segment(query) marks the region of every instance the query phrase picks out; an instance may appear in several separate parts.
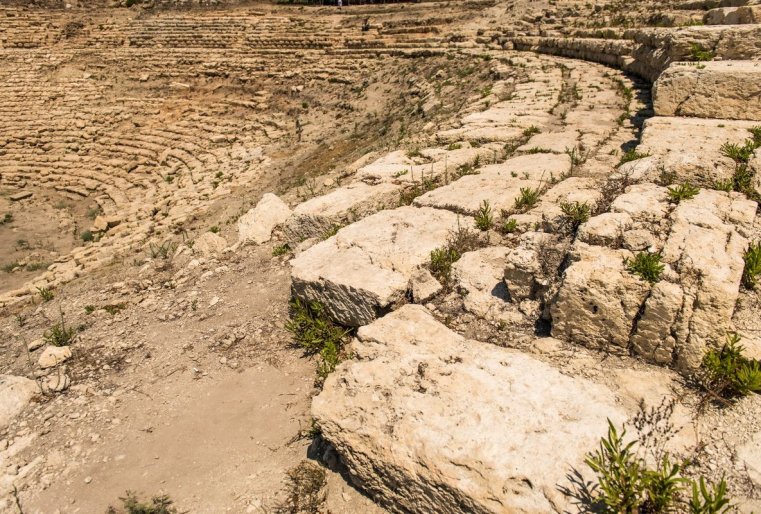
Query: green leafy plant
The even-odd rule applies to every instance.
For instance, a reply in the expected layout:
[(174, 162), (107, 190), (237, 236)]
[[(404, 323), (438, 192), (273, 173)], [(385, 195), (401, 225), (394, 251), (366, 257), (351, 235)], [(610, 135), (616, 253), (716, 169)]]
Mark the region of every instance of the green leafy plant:
[(220, 231), (221, 230), (219, 226), (216, 225), (209, 227), (208, 231), (215, 234), (218, 234)]
[[(643, 444), (640, 440), (625, 441), (626, 431), (623, 427), (620, 433), (609, 419), (607, 437), (602, 438), (598, 449), (586, 457), (586, 464), (596, 473), (597, 483), (591, 485), (590, 489), (595, 492), (596, 512), (615, 514), (663, 514), (689, 512), (693, 514), (721, 514), (731, 507), (726, 494), (728, 485), (723, 479), (710, 489), (702, 476), (697, 482), (681, 477), (683, 465), (672, 462), (668, 454), (656, 458), (656, 468), (651, 470), (642, 454)], [(685, 499), (692, 492), (691, 498)]]
[(321, 234), (320, 239), (322, 240), (326, 240), (330, 238), (331, 237), (335, 236), (342, 227), (341, 225), (337, 224), (332, 224), (327, 230)]
[(742, 277), (742, 281), (744, 286), (749, 289), (755, 289), (761, 276), (761, 240), (750, 244), (744, 255), (744, 269)]
[(501, 224), (500, 230), (502, 233), (509, 234), (516, 232), (518, 225), (517, 220), (513, 218), (509, 218)]
[(317, 369), (318, 376), (322, 381), (333, 370), (340, 361), (344, 344), (349, 333), (347, 330), (335, 324), (328, 316), (323, 305), (316, 301), (306, 302), (296, 298), (290, 302), (291, 319), (285, 324), (285, 328), (293, 334), (296, 343), (310, 355), (318, 354), (320, 358)]
[(538, 201), (540, 194), (540, 189), (527, 187), (528, 188), (520, 188), (520, 194), (515, 200), (514, 205), (516, 210), (520, 212), (527, 210), (534, 206)]
[(712, 185), (713, 189), (715, 189), (720, 191), (729, 192), (733, 191), (734, 187), (734, 182), (731, 178), (726, 180), (715, 180)]
[(748, 163), (756, 148), (757, 148), (756, 143), (752, 140), (746, 140), (744, 144), (740, 145), (739, 144), (726, 142), (720, 148), (720, 152), (726, 157), (731, 159), (737, 163)]
[(567, 221), (571, 226), (574, 231), (582, 224), (589, 220), (591, 213), (591, 208), (587, 202), (580, 203), (579, 201), (569, 202), (564, 201), (560, 203), (560, 207), (563, 214)]
[(60, 317), (60, 321), (43, 333), (43, 339), (47, 344), (58, 347), (64, 346), (68, 346), (73, 343), (77, 332), (74, 327), (67, 327), (63, 313), (61, 312)]
[(46, 287), (36, 287), (37, 291), (43, 302), (47, 302), (51, 301), (54, 297), (55, 296), (52, 290)]
[(634, 510), (640, 505), (642, 493), (644, 489), (643, 480), (644, 471), (642, 463), (636, 456), (634, 451), (635, 441), (624, 443), (625, 428), (619, 436), (617, 429), (609, 419), (607, 438), (601, 439), (599, 449), (587, 457), (586, 464), (597, 474), (601, 499), (612, 512), (627, 513), (638, 512)]
[(458, 251), (453, 248), (447, 247), (441, 247), (433, 250), (430, 255), (430, 259), (429, 268), (433, 276), (442, 283), (447, 284), (451, 279), (451, 273), (452, 265), (460, 259), (461, 255)]
[(636, 149), (631, 149), (622, 155), (617, 167), (619, 167), (626, 163), (645, 158), (651, 155), (648, 153), (641, 153), (636, 151)]
[(153, 496), (150, 501), (146, 502), (140, 501), (135, 492), (127, 490), (125, 497), (118, 498), (122, 503), (122, 509), (117, 509), (111, 506), (107, 509), (107, 514), (177, 514), (178, 510), (173, 506), (174, 502), (166, 495), (161, 495)]
[(721, 514), (729, 512), (731, 508), (730, 501), (727, 497), (727, 483), (723, 477), (719, 482), (709, 489), (703, 477), (700, 477), (698, 482), (692, 482), (692, 495), (689, 502), (689, 514)]
[(683, 200), (688, 200), (694, 197), (699, 193), (700, 189), (688, 182), (668, 188), (668, 197), (670, 202), (678, 204)]
[(81, 240), (84, 242), (90, 242), (94, 240), (94, 236), (92, 232), (88, 230), (84, 230), (80, 235)]
[(715, 52), (706, 49), (698, 43), (693, 43), (690, 48), (690, 55), (694, 61), (702, 62), (711, 61), (715, 58)]
[(9, 224), (13, 222), (13, 215), (10, 213), (5, 213), (1, 220), (0, 221), (0, 226), (2, 225)]
[(737, 333), (729, 333), (726, 342), (721, 348), (712, 348), (704, 356), (699, 380), (704, 389), (716, 400), (730, 400), (734, 398), (746, 396), (749, 394), (761, 392), (761, 362), (743, 356), (745, 348), (740, 344), (741, 338)]
[(541, 133), (541, 129), (538, 127), (534, 125), (533, 125), (523, 130), (523, 136), (527, 138), (533, 136), (533, 135)]
[(284, 245), (279, 245), (274, 247), (272, 251), (272, 255), (276, 257), (284, 255), (290, 252), (291, 250), (290, 246), (287, 244), (282, 244)]
[(628, 271), (651, 283), (655, 283), (659, 281), (665, 266), (661, 262), (661, 257), (659, 253), (643, 252), (638, 252), (633, 259), (625, 258), (624, 263)]
[(493, 219), (492, 209), (488, 200), (484, 200), (475, 215), (475, 223), (477, 228), (482, 231), (486, 231), (492, 228), (494, 220)]
[(149, 246), (150, 252), (153, 259), (159, 258), (164, 259), (168, 259), (175, 251), (177, 247), (177, 244), (167, 240), (157, 245), (150, 243)]

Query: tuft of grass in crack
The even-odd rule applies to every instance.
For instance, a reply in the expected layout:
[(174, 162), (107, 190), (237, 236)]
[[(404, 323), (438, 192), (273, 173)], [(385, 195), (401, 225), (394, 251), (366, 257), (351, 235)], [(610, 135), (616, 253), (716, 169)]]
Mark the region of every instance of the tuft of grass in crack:
[(177, 514), (178, 510), (173, 505), (174, 503), (168, 495), (158, 495), (154, 496), (148, 501), (144, 502), (140, 500), (135, 492), (127, 490), (124, 497), (118, 498), (122, 503), (122, 507), (118, 509), (112, 506), (108, 507), (106, 514)]
[(633, 259), (627, 258), (624, 261), (627, 271), (638, 276), (644, 280), (652, 284), (659, 281), (665, 266), (661, 262), (661, 255), (657, 253), (646, 252), (638, 252)]
[(328, 316), (323, 305), (317, 301), (307, 302), (297, 298), (290, 301), (290, 310), (291, 318), (285, 325), (286, 330), (293, 334), (295, 342), (310, 355), (319, 355), (318, 374), (319, 378), (324, 380), (340, 361), (343, 348), (349, 331), (335, 324)]
[(538, 201), (540, 194), (540, 189), (527, 187), (528, 188), (520, 188), (520, 194), (515, 200), (514, 204), (515, 208), (519, 213), (534, 207)]
[(684, 200), (688, 200), (695, 197), (700, 191), (700, 189), (688, 182), (676, 186), (668, 187), (668, 197), (670, 202), (677, 204)]
[(591, 208), (587, 202), (580, 203), (579, 201), (569, 202), (564, 201), (560, 203), (561, 210), (566, 220), (573, 230), (576, 230), (582, 224), (589, 220), (591, 213)]
[(491, 206), (488, 200), (484, 200), (475, 215), (475, 223), (477, 228), (482, 231), (487, 231), (492, 228), (494, 223), (494, 219)]
[(761, 240), (750, 244), (744, 255), (744, 269), (742, 277), (742, 282), (745, 287), (749, 289), (755, 289), (761, 277)]
[(284, 255), (289, 253), (291, 250), (290, 246), (287, 244), (282, 244), (284, 245), (279, 245), (274, 247), (272, 251), (272, 256), (275, 257)]
[(761, 362), (748, 358), (744, 355), (745, 347), (740, 343), (741, 337), (735, 333), (729, 333), (725, 343), (719, 348), (711, 348), (704, 356), (698, 380), (701, 386), (708, 392), (710, 399), (719, 400), (730, 400), (761, 392)]
[(445, 286), (450, 285), (452, 265), (459, 260), (462, 255), (468, 251), (472, 251), (482, 246), (482, 242), (477, 233), (465, 227), (458, 227), (457, 231), (452, 231), (445, 246), (435, 249), (430, 253), (429, 269), (434, 277)]
[(55, 295), (52, 290), (47, 287), (36, 287), (37, 291), (39, 295), (43, 302), (47, 302), (51, 301), (54, 297)]
[(624, 153), (616, 167), (619, 167), (626, 163), (645, 158), (651, 155), (648, 153), (640, 153), (635, 149), (631, 149)]
[(690, 55), (693, 60), (699, 62), (703, 62), (712, 61), (715, 57), (715, 52), (706, 49), (698, 43), (693, 43), (690, 48)]

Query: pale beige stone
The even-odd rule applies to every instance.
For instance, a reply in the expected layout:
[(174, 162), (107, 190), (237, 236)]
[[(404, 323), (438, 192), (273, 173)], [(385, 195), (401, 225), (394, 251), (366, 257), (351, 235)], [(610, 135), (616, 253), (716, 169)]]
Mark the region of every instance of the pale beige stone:
[(352, 350), (357, 359), (344, 362), (329, 376), (321, 393), (313, 400), (312, 412), (324, 438), (332, 443), (356, 484), (394, 512), (483, 513), (533, 513), (560, 512), (569, 507), (568, 500), (558, 490), (570, 469), (583, 467), (584, 456), (597, 442), (609, 419), (618, 424), (626, 417), (610, 390), (581, 378), (573, 378), (523, 353), (464, 339), (435, 320), (423, 306), (408, 305), (360, 329)]
[(290, 216), (291, 210), (282, 200), (272, 193), (265, 193), (255, 207), (239, 218), (237, 224), (239, 242), (252, 242), (256, 244), (263, 244), (271, 239), (272, 230), (278, 225), (284, 222)]

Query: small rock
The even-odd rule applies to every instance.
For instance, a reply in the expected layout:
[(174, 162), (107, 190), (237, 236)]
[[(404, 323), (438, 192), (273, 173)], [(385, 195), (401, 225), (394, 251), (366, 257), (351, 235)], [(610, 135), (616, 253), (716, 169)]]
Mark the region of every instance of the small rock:
[(44, 369), (53, 367), (71, 358), (72, 354), (71, 348), (67, 346), (56, 347), (54, 346), (47, 346), (43, 351), (38, 361), (39, 366)]

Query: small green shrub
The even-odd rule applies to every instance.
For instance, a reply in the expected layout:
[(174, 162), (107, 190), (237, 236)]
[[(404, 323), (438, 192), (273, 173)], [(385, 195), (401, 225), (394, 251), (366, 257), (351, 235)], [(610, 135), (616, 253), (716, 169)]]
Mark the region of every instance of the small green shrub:
[(66, 327), (65, 320), (62, 314), (59, 322), (43, 333), (43, 339), (47, 344), (58, 347), (64, 346), (68, 346), (73, 342), (76, 335), (76, 329), (73, 327)]
[(761, 362), (749, 359), (743, 355), (745, 349), (740, 343), (741, 337), (735, 333), (729, 333), (725, 344), (719, 349), (710, 349), (704, 356), (699, 380), (704, 389), (717, 399), (723, 399), (728, 400), (739, 397), (747, 396), (748, 394), (761, 392)]
[(755, 289), (761, 276), (761, 240), (750, 244), (744, 255), (744, 268), (742, 280), (744, 286), (749, 289)]
[(282, 244), (284, 245), (279, 245), (274, 247), (272, 251), (272, 256), (276, 256), (275, 257), (284, 255), (290, 252), (291, 250), (289, 245), (287, 244)]
[(326, 240), (330, 238), (331, 237), (335, 236), (342, 227), (343, 226), (336, 224), (332, 224), (326, 231), (321, 234), (320, 239), (322, 240)]
[(700, 191), (700, 189), (688, 182), (668, 188), (668, 197), (670, 202), (678, 204), (683, 200), (688, 200), (696, 196)]
[(86, 305), (84, 308), (85, 314), (89, 315), (90, 314), (91, 314), (97, 309), (96, 306), (92, 305)]
[(622, 166), (623, 164), (644, 158), (651, 156), (649, 153), (641, 153), (636, 151), (636, 149), (631, 149), (622, 155), (622, 156), (617, 166), (618, 167)]
[(54, 297), (55, 296), (52, 290), (46, 287), (36, 287), (37, 291), (43, 302), (47, 302), (51, 301)]
[(484, 231), (490, 230), (493, 226), (493, 217), (492, 210), (490, 204), (488, 200), (484, 200), (475, 215), (475, 222), (476, 226), (479, 230)]
[(290, 302), (291, 318), (284, 327), (293, 334), (296, 342), (300, 346), (310, 354), (318, 353), (329, 343), (333, 343), (337, 348), (341, 346), (344, 339), (348, 332), (332, 322), (326, 313), (323, 305), (315, 301), (309, 303), (297, 298)]
[(94, 240), (94, 236), (92, 232), (88, 230), (84, 230), (80, 235), (81, 240), (84, 242), (91, 242)]
[(737, 163), (748, 163), (755, 150), (757, 147), (753, 140), (747, 140), (744, 144), (740, 145), (733, 143), (725, 142), (720, 148), (720, 152), (726, 157), (731, 159)]
[(154, 243), (150, 243), (149, 246), (150, 252), (153, 259), (159, 258), (164, 259), (168, 259), (175, 251), (177, 247), (176, 243), (167, 240), (155, 246)]
[(720, 191), (729, 192), (733, 191), (734, 187), (734, 180), (730, 179), (725, 180), (715, 180), (712, 185), (713, 189), (719, 190)]
[(323, 512), (324, 508), (325, 497), (321, 492), (327, 484), (327, 477), (323, 468), (317, 464), (306, 460), (287, 472), (286, 498), (282, 505), (278, 506), (276, 512), (284, 514), (313, 513)]
[(111, 315), (115, 315), (116, 313), (120, 312), (125, 309), (127, 307), (126, 303), (119, 303), (117, 304), (108, 304), (103, 306), (102, 309)]
[(118, 510), (111, 506), (107, 509), (107, 514), (177, 514), (178, 510), (173, 506), (173, 502), (168, 495), (161, 495), (153, 496), (149, 502), (141, 502), (137, 497), (136, 493), (128, 490), (124, 497), (118, 498), (122, 503), (122, 508)]
[[(681, 476), (682, 465), (672, 462), (667, 453), (656, 459), (656, 469), (650, 469), (642, 453), (644, 445), (642, 441), (625, 442), (626, 430), (622, 429), (620, 435), (609, 419), (607, 437), (601, 439), (599, 449), (587, 456), (586, 463), (596, 474), (597, 483), (589, 484), (589, 488), (596, 496), (596, 512), (623, 514), (663, 514), (688, 512), (692, 514), (719, 514), (727, 512), (732, 507), (726, 495), (727, 485), (723, 478), (710, 489), (702, 476), (697, 482)], [(689, 500), (684, 498), (691, 493)]]
[(217, 234), (220, 232), (220, 227), (216, 225), (209, 227), (208, 231), (212, 233)]
[(50, 267), (50, 263), (44, 262), (31, 262), (33, 263), (29, 263), (25, 266), (25, 270), (31, 272), (37, 271), (48, 268), (49, 265)]
[(638, 276), (652, 284), (658, 282), (665, 267), (661, 262), (661, 254), (646, 252), (638, 252), (633, 259), (626, 258), (624, 262), (629, 272)]
[(591, 209), (588, 203), (586, 202), (581, 203), (577, 201), (571, 202), (564, 202), (566, 201), (560, 203), (560, 207), (563, 214), (567, 221), (575, 231), (581, 224), (582, 224), (589, 220), (591, 213)]
[(521, 212), (529, 209), (537, 204), (540, 194), (540, 189), (527, 187), (528, 188), (520, 188), (520, 194), (515, 200), (514, 204), (517, 211)]
[(0, 226), (2, 225), (9, 224), (13, 222), (13, 215), (10, 213), (5, 213), (1, 220), (0, 221)]
[(715, 52), (706, 49), (698, 43), (692, 43), (690, 50), (690, 54), (693, 60), (700, 62), (712, 61), (715, 57)]
[(19, 263), (18, 261), (14, 261), (14, 262), (7, 263), (2, 266), (3, 271), (7, 273), (10, 273), (21, 265)]
[(541, 129), (538, 127), (533, 125), (523, 131), (523, 136), (527, 138), (537, 134), (541, 133)]
[(513, 218), (508, 218), (501, 226), (501, 232), (507, 234), (511, 234), (516, 232), (518, 225), (517, 220)]
[(461, 255), (457, 250), (449, 247), (436, 248), (431, 253), (429, 267), (432, 275), (441, 283), (446, 284), (451, 280), (451, 271), (452, 265), (460, 259)]
[(692, 482), (692, 494), (689, 503), (689, 514), (721, 514), (730, 512), (731, 507), (730, 501), (727, 497), (727, 486), (726, 482), (723, 478), (709, 490), (703, 477), (700, 477), (698, 482)]

